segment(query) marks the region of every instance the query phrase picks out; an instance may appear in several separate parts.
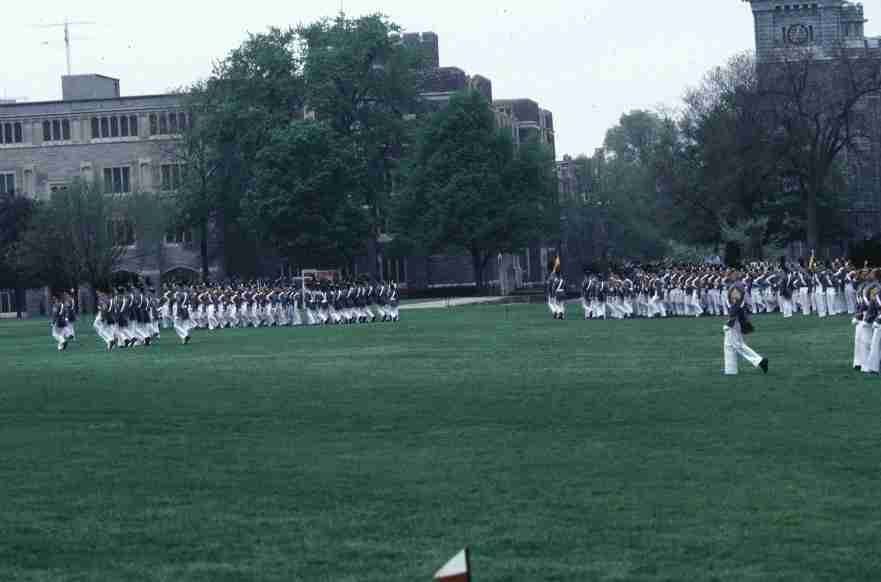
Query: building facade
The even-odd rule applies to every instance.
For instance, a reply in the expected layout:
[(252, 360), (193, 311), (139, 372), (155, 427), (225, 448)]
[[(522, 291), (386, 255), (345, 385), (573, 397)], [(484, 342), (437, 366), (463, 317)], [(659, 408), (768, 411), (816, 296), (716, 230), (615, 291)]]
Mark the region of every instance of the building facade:
[[(419, 92), (422, 105), (420, 113), (424, 114), (443, 109), (456, 93), (466, 90), (475, 90), (485, 97), (492, 105), (496, 123), (500, 130), (509, 132), (515, 146), (534, 138), (555, 153), (555, 142), (552, 112), (541, 108), (533, 99), (512, 99), (494, 100), (492, 80), (480, 75), (470, 75), (459, 67), (440, 66), (439, 36), (432, 32), (405, 34), (402, 41), (421, 52), (422, 85)], [(472, 286), (476, 280), (471, 256), (444, 255), (414, 256), (392, 259), (379, 258), (379, 276), (400, 280), (410, 289), (421, 289)], [(560, 240), (550, 241), (535, 241), (521, 253), (501, 255), (487, 266), (483, 279), (504, 292), (525, 286), (542, 284), (547, 274), (547, 264), (554, 256), (560, 244)], [(364, 257), (359, 266), (366, 271), (370, 271), (374, 257)], [(391, 237), (385, 236), (386, 243)]]
[[(174, 192), (181, 173), (175, 146), (190, 121), (179, 94), (121, 96), (120, 80), (99, 75), (63, 76), (61, 101), (0, 103), (0, 191), (38, 198), (68, 187), (77, 178), (99, 183), (105, 191), (116, 193), (151, 193)], [(423, 79), (420, 91), (423, 114), (443, 108), (455, 93), (468, 89), (479, 91), (492, 105), (500, 129), (510, 132), (515, 145), (534, 137), (554, 151), (553, 115), (530, 99), (493, 101), (492, 80), (479, 75), (470, 75), (457, 67), (440, 67), (438, 36), (432, 32), (403, 35), (402, 41), (420, 50)], [(469, 256), (383, 257), (383, 250), (391, 238), (382, 234), (378, 245), (368, 245), (381, 255), (366, 256), (357, 262), (359, 272), (399, 281), (411, 289), (473, 285), (476, 279)], [(130, 242), (120, 270), (148, 277), (157, 284), (167, 277), (196, 276), (201, 270), (200, 243), (197, 233), (178, 229), (166, 234), (158, 249), (156, 242), (138, 240), (136, 224), (123, 229)], [(553, 256), (555, 244), (536, 243), (519, 255), (504, 255), (488, 266), (484, 279), (506, 289), (544, 280), (548, 256)], [(210, 270), (213, 278), (223, 277), (223, 243), (213, 231), (208, 240)], [(29, 304), (29, 312), (39, 312), (37, 305)]]
[[(98, 75), (77, 75), (62, 78), (62, 100), (47, 102), (0, 103), (0, 187), (5, 192), (37, 198), (47, 198), (52, 192), (65, 189), (77, 178), (100, 184), (104, 191), (116, 193), (151, 192), (172, 192), (180, 178), (180, 167), (173, 147), (190, 120), (181, 105), (181, 97), (174, 94), (122, 97), (118, 80)], [(157, 252), (155, 241), (148, 245), (136, 238), (137, 229), (129, 224), (125, 229), (130, 242), (120, 270), (141, 274), (157, 282), (167, 274), (198, 273), (201, 265), (199, 242), (190, 231), (178, 230), (167, 232)], [(209, 245), (213, 273), (220, 273), (219, 246), (216, 240)]]
[[(791, 55), (804, 51), (817, 61), (817, 66), (837, 66), (835, 60), (841, 49), (861, 60), (871, 62), (881, 70), (881, 37), (870, 38), (865, 35), (866, 20), (863, 5), (842, 0), (814, 0), (810, 2), (799, 2), (784, 0), (743, 0), (750, 2), (754, 18), (755, 47), (760, 76), (768, 72), (772, 74), (782, 61)], [(844, 254), (853, 243), (878, 237), (881, 232), (881, 95), (875, 94), (859, 103), (857, 112), (862, 125), (859, 132), (863, 135), (854, 151), (843, 153), (843, 160), (847, 169), (847, 199), (846, 216), (850, 240), (832, 246), (827, 251), (833, 254)], [(799, 248), (793, 252), (801, 256), (809, 250)]]

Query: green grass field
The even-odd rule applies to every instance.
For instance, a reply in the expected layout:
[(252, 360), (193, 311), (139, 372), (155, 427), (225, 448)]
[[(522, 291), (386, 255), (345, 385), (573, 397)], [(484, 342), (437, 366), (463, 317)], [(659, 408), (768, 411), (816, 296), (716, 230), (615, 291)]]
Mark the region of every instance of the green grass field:
[(475, 582), (630, 580), (638, 581), (881, 580), (881, 380), (852, 372), (852, 329), (847, 319), (758, 317), (749, 344), (772, 360), (768, 377), (742, 362), (740, 377), (721, 376), (721, 319), (610, 322), (554, 321), (537, 305), (405, 312), (402, 323), (347, 328), (198, 331), (189, 347), (178, 344), (170, 333), (155, 347), (104, 353), (85, 321), (79, 323), (81, 339), (63, 354), (54, 350), (46, 322), (0, 322), (0, 581), (321, 581), (348, 582), (429, 581), (434, 571), (465, 544), (471, 546)]

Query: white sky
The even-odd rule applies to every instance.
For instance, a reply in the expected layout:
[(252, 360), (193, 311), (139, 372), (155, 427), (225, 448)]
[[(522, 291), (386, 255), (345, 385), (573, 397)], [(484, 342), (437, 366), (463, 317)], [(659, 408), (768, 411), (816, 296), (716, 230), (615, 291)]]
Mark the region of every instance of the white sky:
[[(605, 132), (629, 109), (677, 105), (686, 87), (697, 83), (706, 70), (755, 45), (749, 4), (739, 0), (508, 0), (443, 0), (432, 2), (409, 0), (344, 0), (344, 9), (349, 16), (381, 11), (409, 32), (432, 30), (439, 34), (441, 66), (456, 66), (492, 79), (495, 98), (532, 98), (554, 113), (558, 156), (591, 152), (602, 144)], [(247, 32), (260, 32), (273, 25), (282, 27), (337, 14), (340, 0), (216, 2), (154, 0), (144, 3), (127, 3), (116, 0), (41, 0), (32, 2), (10, 2), (3, 12), (4, 33), (0, 38), (0, 97), (34, 100), (60, 99), (60, 78), (66, 68), (62, 28), (39, 28), (35, 26), (70, 19), (96, 23), (73, 29), (73, 73), (100, 73), (120, 78), (123, 95), (158, 93), (181, 87), (208, 75), (213, 61), (221, 58), (244, 39)], [(878, 35), (881, 11), (867, 6), (867, 36)]]

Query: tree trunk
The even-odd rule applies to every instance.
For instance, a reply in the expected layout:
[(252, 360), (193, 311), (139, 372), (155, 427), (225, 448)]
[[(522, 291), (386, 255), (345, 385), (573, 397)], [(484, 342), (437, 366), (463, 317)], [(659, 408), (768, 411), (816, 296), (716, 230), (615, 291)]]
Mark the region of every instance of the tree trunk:
[(90, 286), (90, 294), (94, 311), (94, 313), (97, 313), (98, 301), (98, 293), (96, 285), (92, 284)]
[(200, 224), (200, 252), (201, 256), (202, 278), (203, 282), (207, 282), (209, 278), (208, 238), (208, 220), (204, 218)]
[(818, 213), (817, 202), (817, 188), (813, 187), (807, 192), (806, 201), (806, 231), (808, 247), (813, 251), (818, 251), (819, 239)]
[(483, 272), (482, 274), (483, 261), (481, 260), (480, 251), (478, 250), (472, 250), (471, 254), (472, 258), (474, 273), (476, 288), (479, 290), (483, 288)]
[(23, 313), (26, 309), (26, 293), (24, 288), (20, 281), (16, 281), (15, 291), (15, 295), (16, 309), (17, 319), (22, 319)]

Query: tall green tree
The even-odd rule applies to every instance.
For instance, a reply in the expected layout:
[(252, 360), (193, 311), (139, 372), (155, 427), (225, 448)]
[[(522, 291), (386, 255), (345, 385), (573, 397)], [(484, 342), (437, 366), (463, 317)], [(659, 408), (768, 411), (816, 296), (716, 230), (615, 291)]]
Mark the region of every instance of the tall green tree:
[(609, 257), (650, 259), (664, 254), (664, 230), (657, 217), (662, 191), (658, 178), (658, 165), (664, 151), (675, 138), (675, 127), (670, 120), (654, 112), (637, 110), (621, 116), (619, 123), (607, 132), (603, 149), (591, 159), (594, 189), (587, 202), (604, 213)]
[(510, 137), (498, 131), (490, 105), (478, 92), (466, 91), (453, 97), (446, 108), (433, 115), (421, 135), (412, 160), (407, 182), (398, 204), (396, 224), (401, 232), (425, 252), (464, 251), (471, 255), (477, 285), (483, 288), (486, 263), (498, 253), (522, 250), (531, 240), (556, 235), (559, 222), (556, 176), (550, 154), (538, 143), (525, 144), (516, 153)]
[(7, 287), (15, 290), (15, 297), (17, 316), (21, 319), (25, 298), (25, 290), (29, 277), (22, 259), (22, 241), (33, 213), (33, 200), (25, 196), (17, 195), (13, 192), (0, 193), (0, 287)]
[(272, 132), (271, 138), (256, 158), (254, 186), (246, 196), (246, 213), (254, 230), (263, 233), (266, 240), (293, 265), (300, 268), (343, 264), (353, 271), (355, 256), (363, 254), (365, 242), (369, 235), (369, 216), (365, 208), (362, 175), (352, 143), (343, 139), (325, 122), (305, 120), (294, 121)]
[(273, 131), (302, 116), (305, 100), (301, 61), (298, 55), (299, 39), (295, 30), (272, 28), (265, 33), (252, 35), (215, 66), (209, 79), (190, 88), (185, 103), (192, 119), (181, 141), (167, 155), (182, 165), (182, 180), (175, 195), (179, 225), (193, 227), (199, 234), (203, 277), (207, 277), (209, 256), (208, 241), (212, 227), (224, 241), (225, 259), (227, 271), (240, 271), (253, 265), (255, 256), (245, 250), (254, 248), (253, 239), (243, 218), (242, 197), (254, 186), (256, 157), (271, 139)]
[(388, 225), (391, 193), (408, 132), (406, 115), (416, 110), (419, 84), (418, 69), (420, 54), (403, 44), (398, 37), (399, 27), (380, 14), (350, 19), (341, 14), (333, 19), (326, 19), (298, 28), (308, 110), (319, 120), (328, 123), (341, 139), (350, 143), (355, 156), (350, 162), (358, 165), (363, 175), (361, 186), (369, 214), (371, 234), (369, 242), (377, 263), (370, 269), (378, 275), (382, 262), (376, 241)]
[(878, 64), (878, 51), (861, 47), (836, 46), (825, 47), (822, 54), (809, 50), (795, 49), (788, 52), (782, 62), (759, 67), (759, 91), (762, 98), (762, 110), (767, 114), (767, 127), (772, 134), (782, 174), (794, 183), (794, 188), (800, 195), (805, 212), (807, 246), (817, 249), (820, 243), (822, 199), (832, 189), (836, 171), (846, 156), (853, 160), (861, 160), (871, 151), (872, 127), (867, 99), (881, 97), (881, 68)]
[(134, 224), (125, 194), (104, 193), (98, 186), (84, 180), (76, 180), (64, 190), (53, 192), (49, 199), (38, 205), (23, 242), (28, 262), (41, 278), (56, 289), (70, 289), (86, 283), (91, 289), (93, 301), (98, 290), (109, 285), (113, 274), (120, 266), (134, 239)]

